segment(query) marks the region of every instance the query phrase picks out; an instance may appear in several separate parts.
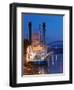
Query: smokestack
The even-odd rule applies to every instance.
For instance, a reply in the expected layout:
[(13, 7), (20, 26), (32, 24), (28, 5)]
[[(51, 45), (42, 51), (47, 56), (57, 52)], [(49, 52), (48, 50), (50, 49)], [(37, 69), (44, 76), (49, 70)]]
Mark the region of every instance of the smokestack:
[(41, 25), (39, 23), (39, 27), (40, 35), (40, 42), (42, 42), (42, 36)]
[(45, 45), (45, 34), (46, 28), (45, 30), (46, 26), (45, 22), (44, 21), (42, 25), (43, 29), (43, 42)]
[(30, 22), (28, 23), (29, 31), (29, 40), (31, 44), (32, 38), (32, 23)]

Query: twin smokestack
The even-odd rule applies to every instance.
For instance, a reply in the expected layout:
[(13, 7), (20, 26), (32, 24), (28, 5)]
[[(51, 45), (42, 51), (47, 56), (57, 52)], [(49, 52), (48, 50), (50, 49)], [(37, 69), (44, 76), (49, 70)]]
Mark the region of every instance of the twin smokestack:
[[(45, 22), (43, 22), (42, 25), (42, 27), (40, 31), (40, 38), (41, 36), (40, 41), (44, 43), (42, 44), (45, 44), (45, 38), (46, 26)], [(29, 40), (31, 44), (32, 38), (32, 22), (30, 22), (28, 23), (29, 33)], [(41, 28), (41, 25), (40, 26)]]

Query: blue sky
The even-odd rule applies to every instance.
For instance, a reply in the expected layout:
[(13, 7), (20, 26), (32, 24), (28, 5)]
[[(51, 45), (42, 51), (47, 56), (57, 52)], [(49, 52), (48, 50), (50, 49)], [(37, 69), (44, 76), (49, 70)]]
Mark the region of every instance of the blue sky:
[(46, 24), (46, 42), (48, 43), (59, 40), (63, 40), (63, 16), (61, 15), (46, 15), (32, 14), (23, 14), (23, 29), (24, 33), (23, 31), (23, 37), (26, 38), (28, 37), (28, 22), (30, 22), (31, 20), (32, 24), (33, 32), (38, 32), (39, 30), (39, 24), (42, 24), (44, 21)]

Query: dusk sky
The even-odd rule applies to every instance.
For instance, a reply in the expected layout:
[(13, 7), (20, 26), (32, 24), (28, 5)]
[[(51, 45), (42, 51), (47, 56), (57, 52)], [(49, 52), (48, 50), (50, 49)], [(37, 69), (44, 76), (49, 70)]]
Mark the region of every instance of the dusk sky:
[(63, 40), (63, 16), (58, 15), (60, 16), (56, 15), (42, 15), (36, 14), (38, 15), (34, 14), (23, 14), (23, 22), (22, 20), (23, 24), (23, 38), (27, 38), (28, 36), (28, 22), (32, 22), (32, 27), (33, 31), (31, 32), (39, 32), (39, 24), (42, 24), (44, 21), (46, 24), (46, 38), (45, 36), (46, 40), (46, 43), (48, 43), (59, 40)]

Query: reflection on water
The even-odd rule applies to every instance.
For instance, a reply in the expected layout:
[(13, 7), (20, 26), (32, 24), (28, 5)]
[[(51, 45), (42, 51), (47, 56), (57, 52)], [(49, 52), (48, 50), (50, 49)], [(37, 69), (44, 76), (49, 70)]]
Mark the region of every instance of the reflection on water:
[(36, 74), (50, 74), (54, 73), (52, 74), (59, 73), (63, 73), (63, 54), (54, 54), (56, 55), (52, 55), (48, 60), (41, 61), (29, 62), (27, 65), (27, 66), (24, 71), (24, 74), (29, 74), (29, 75), (33, 74), (31, 75)]

